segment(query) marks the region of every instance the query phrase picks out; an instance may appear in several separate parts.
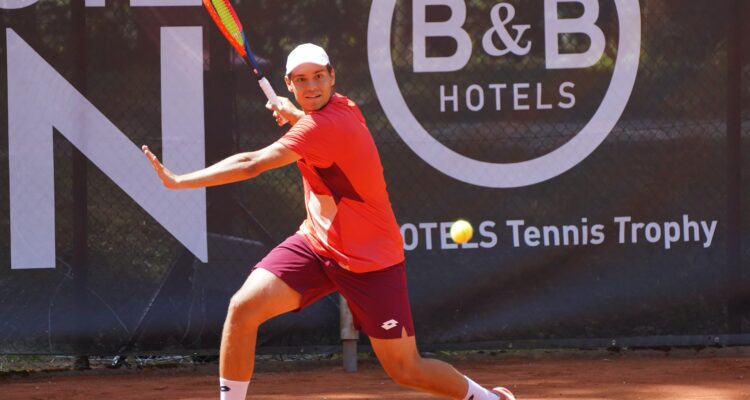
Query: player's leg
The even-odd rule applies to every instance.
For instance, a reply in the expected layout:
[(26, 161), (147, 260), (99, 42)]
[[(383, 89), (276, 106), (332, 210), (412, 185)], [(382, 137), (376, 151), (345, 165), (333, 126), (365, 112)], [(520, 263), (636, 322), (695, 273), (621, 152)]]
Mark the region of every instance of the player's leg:
[(422, 358), (418, 352), (414, 336), (408, 336), (404, 328), (402, 338), (394, 339), (385, 339), (369, 338), (373, 349), (385, 371), (396, 383), (455, 399), (462, 399), (468, 390), (468, 384), (465, 378), (449, 364), (439, 360)]
[(474, 400), (515, 400), (509, 391), (498, 388), (498, 392), (493, 391), (483, 388), (469, 378), (464, 376), (448, 363), (434, 359), (422, 358), (417, 349), (415, 336), (408, 336), (404, 328), (402, 338), (392, 339), (385, 339), (369, 338), (379, 361), (388, 375), (397, 383), (451, 399)]
[(273, 317), (299, 308), (301, 295), (272, 273), (262, 268), (256, 268), (241, 288), (231, 299), (224, 325), (220, 351), (220, 376), (225, 379), (242, 382), (250, 380), (254, 366), (254, 358), (258, 327), (267, 320)]
[(333, 285), (321, 268), (320, 259), (300, 235), (293, 235), (275, 248), (260, 262), (242, 287), (232, 298), (224, 326), (220, 354), (220, 370), (221, 400), (244, 400), (253, 370), (258, 327), (266, 320), (286, 312), (302, 309), (333, 290)]
[(407, 290), (405, 267), (403, 263), (386, 269), (362, 274), (357, 274), (338, 268), (325, 268), (341, 293), (346, 297), (356, 322), (369, 337), (374, 350), (385, 370), (397, 383), (453, 399), (482, 400), (513, 399), (509, 392), (502, 397), (481, 387), (454, 369), (451, 365), (438, 360), (422, 358), (417, 349)]

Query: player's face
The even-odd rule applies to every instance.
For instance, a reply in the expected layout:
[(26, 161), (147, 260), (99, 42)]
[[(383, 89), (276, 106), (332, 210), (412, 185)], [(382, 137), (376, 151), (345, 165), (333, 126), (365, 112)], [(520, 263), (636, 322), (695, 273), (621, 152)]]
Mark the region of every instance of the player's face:
[(324, 107), (330, 99), (333, 93), (335, 82), (335, 71), (329, 71), (328, 67), (310, 63), (306, 63), (297, 67), (285, 78), (289, 91), (293, 93), (297, 101), (304, 111), (315, 111)]

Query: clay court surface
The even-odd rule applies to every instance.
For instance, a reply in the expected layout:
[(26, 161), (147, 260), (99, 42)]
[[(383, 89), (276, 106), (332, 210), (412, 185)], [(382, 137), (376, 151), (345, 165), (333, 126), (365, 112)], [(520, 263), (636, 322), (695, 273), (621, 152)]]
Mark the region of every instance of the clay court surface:
[[(602, 351), (575, 351), (555, 352), (539, 351), (496, 354), (467, 354), (442, 357), (484, 385), (502, 384), (512, 389), (519, 399), (535, 400), (548, 399), (636, 399), (665, 400), (714, 399), (733, 400), (750, 399), (750, 348), (657, 351), (649, 350), (625, 351), (617, 353)], [(6, 374), (0, 378), (0, 400), (93, 399), (141, 400), (152, 399), (181, 400), (200, 400), (217, 399), (217, 364), (194, 366), (149, 367), (112, 370), (97, 368), (88, 371), (36, 372), (29, 374)], [(434, 397), (397, 386), (387, 378), (375, 361), (361, 360), (357, 373), (345, 373), (337, 361), (291, 362), (276, 361), (260, 363), (247, 399), (285, 400), (293, 399), (430, 399)]]

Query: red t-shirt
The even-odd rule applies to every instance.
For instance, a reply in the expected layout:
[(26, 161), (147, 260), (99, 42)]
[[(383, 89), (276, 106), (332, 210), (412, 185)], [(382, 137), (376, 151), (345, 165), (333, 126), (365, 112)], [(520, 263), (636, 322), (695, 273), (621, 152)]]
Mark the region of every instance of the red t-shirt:
[(297, 163), (303, 178), (307, 216), (299, 230), (318, 254), (334, 259), (343, 267), (354, 272), (367, 272), (382, 269), (404, 261), (403, 243), (386, 188), (382, 166), (376, 146), (359, 108), (345, 96), (334, 94), (326, 106), (301, 118), (278, 142), (302, 157)]

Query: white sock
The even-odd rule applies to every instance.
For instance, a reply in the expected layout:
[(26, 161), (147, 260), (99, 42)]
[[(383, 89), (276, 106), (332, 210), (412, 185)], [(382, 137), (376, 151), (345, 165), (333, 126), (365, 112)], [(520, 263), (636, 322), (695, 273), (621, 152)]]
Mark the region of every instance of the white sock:
[(247, 391), (249, 385), (249, 381), (237, 381), (227, 380), (220, 377), (220, 400), (245, 400)]
[(468, 391), (464, 399), (465, 400), (498, 400), (499, 396), (486, 389), (475, 382), (469, 378), (465, 376), (468, 384)]

